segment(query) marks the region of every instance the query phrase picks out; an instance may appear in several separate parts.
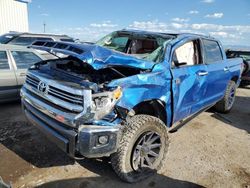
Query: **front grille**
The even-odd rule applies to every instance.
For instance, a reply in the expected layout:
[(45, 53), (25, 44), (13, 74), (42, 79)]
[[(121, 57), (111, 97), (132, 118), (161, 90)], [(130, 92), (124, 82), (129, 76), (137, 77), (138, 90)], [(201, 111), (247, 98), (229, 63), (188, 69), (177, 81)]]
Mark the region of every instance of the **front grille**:
[(80, 95), (76, 95), (62, 90), (52, 86), (49, 86), (48, 90), (48, 94), (58, 98), (62, 100), (64, 100), (71, 103), (76, 104), (82, 105), (83, 103), (83, 97)]
[(30, 85), (35, 88), (37, 88), (40, 81), (39, 79), (33, 76), (27, 75), (26, 78), (26, 83)]
[[(71, 109), (71, 107), (70, 105), (72, 104), (79, 107), (81, 107), (77, 109), (83, 108), (83, 106), (84, 100), (83, 95), (76, 94), (76, 92), (72, 93), (74, 92), (66, 91), (65, 90), (58, 88), (61, 86), (56, 87), (53, 83), (53, 87), (52, 84), (47, 84), (47, 88), (45, 94), (44, 92), (45, 99), (50, 101), (51, 102), (64, 107), (66, 106), (70, 107), (67, 109)], [(27, 84), (33, 88), (33, 92), (35, 88), (35, 91), (39, 94), (40, 92), (38, 88), (41, 81), (44, 81), (40, 79), (39, 78), (29, 74), (26, 77), (26, 84)], [(67, 105), (63, 105), (62, 102), (62, 101), (66, 103)], [(50, 100), (52, 98), (52, 99), (56, 99), (58, 101), (51, 100)], [(71, 90), (72, 91), (72, 87)]]
[(41, 97), (35, 93), (32, 92), (28, 90), (26, 92), (33, 97), (34, 97), (40, 101), (41, 101), (46, 104), (49, 105), (54, 108), (58, 109), (63, 112), (68, 113), (72, 113), (72, 111), (71, 111), (66, 108), (61, 107), (45, 99)]

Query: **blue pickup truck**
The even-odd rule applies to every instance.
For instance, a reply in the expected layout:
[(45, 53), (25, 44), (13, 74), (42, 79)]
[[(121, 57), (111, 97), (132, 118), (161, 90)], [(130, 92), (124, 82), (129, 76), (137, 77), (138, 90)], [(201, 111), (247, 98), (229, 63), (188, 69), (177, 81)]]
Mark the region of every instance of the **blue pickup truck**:
[(220, 42), (210, 37), (192, 34), (170, 34), (131, 30), (121, 30), (111, 33), (93, 44), (82, 44), (45, 41), (36, 41), (31, 47), (39, 50), (43, 50), (58, 56), (58, 59), (42, 61), (34, 65), (28, 70), (26, 81), (21, 90), (22, 103), (25, 114), (31, 123), (42, 131), (51, 140), (65, 152), (71, 156), (78, 159), (82, 157), (94, 158), (106, 156), (110, 156), (112, 165), (115, 171), (122, 180), (129, 182), (135, 182), (147, 177), (154, 172), (161, 171), (166, 164), (166, 160), (169, 143), (168, 135), (193, 117), (205, 110), (212, 107), (223, 114), (230, 111), (234, 103), (236, 90), (241, 80), (242, 64), (242, 59), (227, 59)]

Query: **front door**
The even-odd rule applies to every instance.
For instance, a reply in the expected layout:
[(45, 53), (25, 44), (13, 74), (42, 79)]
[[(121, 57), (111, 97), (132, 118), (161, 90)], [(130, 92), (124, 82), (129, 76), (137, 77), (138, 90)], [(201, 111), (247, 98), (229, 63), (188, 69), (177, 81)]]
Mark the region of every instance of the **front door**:
[(204, 105), (203, 101), (206, 91), (207, 86), (206, 83), (206, 77), (208, 73), (207, 70), (206, 65), (203, 64), (200, 47), (200, 40), (195, 40), (189, 41), (178, 47), (174, 50), (172, 60), (172, 71), (173, 79), (172, 83), (173, 99), (173, 108), (174, 113), (173, 118), (173, 123), (181, 120), (195, 113), (202, 109)]
[(0, 50), (0, 102), (5, 101), (11, 100), (17, 98), (18, 94), (17, 89), (17, 81), (16, 79), (14, 70), (6, 51), (4, 50)]

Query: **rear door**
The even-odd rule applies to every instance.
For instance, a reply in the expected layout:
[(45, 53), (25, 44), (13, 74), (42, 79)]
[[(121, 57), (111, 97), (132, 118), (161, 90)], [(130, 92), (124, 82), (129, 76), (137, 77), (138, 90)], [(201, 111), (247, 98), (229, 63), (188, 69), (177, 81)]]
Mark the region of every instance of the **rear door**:
[(34, 64), (42, 60), (38, 55), (31, 51), (11, 50), (13, 51), (9, 52), (11, 53), (12, 60), (14, 64), (18, 87), (20, 89), (23, 84), (24, 84), (26, 76), (27, 69)]
[[(204, 106), (203, 100), (204, 98), (207, 86), (206, 83), (207, 69), (203, 62), (201, 54), (200, 44), (201, 44), (199, 39), (188, 41), (180, 46), (176, 47), (173, 51), (172, 60), (172, 68), (173, 82), (172, 80), (173, 100), (174, 104), (173, 105), (174, 110), (173, 123), (174, 123), (193, 114), (203, 108)], [(183, 63), (183, 65), (175, 65), (178, 63)]]
[(17, 86), (17, 82), (14, 70), (14, 68), (11, 63), (9, 56), (5, 50), (0, 50), (0, 102), (5, 101), (17, 98), (18, 97)]
[(206, 105), (210, 105), (216, 102), (221, 98), (223, 97), (230, 77), (229, 67), (228, 63), (223, 55), (221, 48), (218, 42), (214, 40), (202, 39), (203, 46), (204, 60), (205, 65), (206, 63), (208, 73), (207, 78), (207, 89), (205, 97), (205, 103)]

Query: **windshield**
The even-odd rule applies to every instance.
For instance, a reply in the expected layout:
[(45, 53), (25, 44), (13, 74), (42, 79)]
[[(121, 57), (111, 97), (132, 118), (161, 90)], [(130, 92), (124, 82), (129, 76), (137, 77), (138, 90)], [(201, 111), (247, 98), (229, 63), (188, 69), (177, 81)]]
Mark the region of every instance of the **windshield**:
[(138, 58), (143, 59), (148, 61), (152, 61), (158, 63), (163, 61), (164, 55), (165, 47), (168, 42), (173, 39), (173, 36), (165, 35), (137, 33), (130, 32), (124, 31), (116, 32), (114, 32), (104, 37), (95, 43), (100, 46), (101, 46), (117, 51), (124, 53), (129, 54)]
[(6, 44), (10, 41), (16, 36), (12, 34), (6, 34), (1, 36), (0, 37), (0, 43), (2, 44)]

